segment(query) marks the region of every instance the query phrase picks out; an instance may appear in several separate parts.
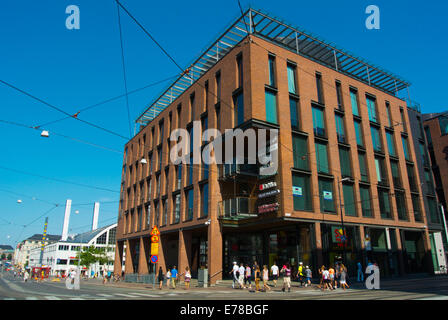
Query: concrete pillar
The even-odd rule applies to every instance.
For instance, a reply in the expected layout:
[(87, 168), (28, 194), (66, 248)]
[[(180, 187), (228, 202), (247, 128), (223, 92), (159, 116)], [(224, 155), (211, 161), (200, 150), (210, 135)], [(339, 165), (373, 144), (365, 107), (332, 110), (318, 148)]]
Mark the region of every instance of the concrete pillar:
[(207, 263), (208, 267), (208, 271), (210, 278), (209, 284), (215, 284), (217, 280), (222, 280), (223, 270), (223, 238), (220, 226), (218, 220), (212, 220), (208, 228), (208, 259)]
[(120, 241), (116, 243), (115, 251), (114, 268), (114, 274), (116, 274), (121, 276), (122, 269), (123, 253), (123, 243), (124, 242)]
[(323, 263), (322, 249), (321, 224), (320, 222), (315, 222), (314, 226), (315, 244), (315, 251), (317, 264), (317, 268), (316, 269), (321, 267)]
[(134, 273), (132, 260), (131, 247), (131, 242), (128, 238), (128, 240), (126, 240), (126, 251), (125, 270), (125, 274), (130, 274)]
[(178, 258), (178, 264), (179, 264), (177, 269), (179, 273), (183, 273), (185, 271), (185, 267), (191, 267), (190, 263), (191, 259), (191, 253), (192, 237), (191, 232), (180, 229), (179, 231), (179, 235)]
[(149, 257), (148, 257), (150, 249), (150, 243), (147, 238), (145, 239), (144, 237), (140, 237), (140, 244), (139, 259), (138, 274), (148, 274), (148, 261)]

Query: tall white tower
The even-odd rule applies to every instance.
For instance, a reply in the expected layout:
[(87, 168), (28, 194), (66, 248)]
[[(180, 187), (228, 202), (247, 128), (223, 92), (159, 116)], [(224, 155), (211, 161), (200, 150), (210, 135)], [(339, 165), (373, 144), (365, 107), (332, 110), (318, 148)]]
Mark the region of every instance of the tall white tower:
[(94, 204), (94, 208), (92, 224), (92, 230), (94, 230), (98, 228), (98, 222), (99, 210), (100, 204), (99, 202), (95, 202)]
[(72, 200), (68, 199), (67, 201), (66, 199), (66, 204), (65, 211), (63, 228), (62, 232), (62, 236), (61, 240), (64, 241), (66, 241), (68, 237), (69, 220), (70, 218), (71, 206)]

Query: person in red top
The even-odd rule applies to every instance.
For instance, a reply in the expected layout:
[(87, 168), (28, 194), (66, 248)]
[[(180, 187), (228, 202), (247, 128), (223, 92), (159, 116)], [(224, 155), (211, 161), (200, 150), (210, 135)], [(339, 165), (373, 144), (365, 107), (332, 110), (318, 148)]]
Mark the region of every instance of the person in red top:
[(282, 267), (281, 272), (284, 273), (282, 291), (285, 292), (286, 285), (288, 288), (288, 292), (290, 292), (291, 282), (291, 269), (289, 263), (287, 263)]

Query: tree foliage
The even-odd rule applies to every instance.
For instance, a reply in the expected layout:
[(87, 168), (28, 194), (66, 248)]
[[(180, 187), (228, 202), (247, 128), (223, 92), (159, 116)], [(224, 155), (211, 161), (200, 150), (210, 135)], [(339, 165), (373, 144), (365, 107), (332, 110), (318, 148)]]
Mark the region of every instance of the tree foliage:
[(82, 251), (76, 256), (78, 260), (80, 256), (80, 265), (85, 266), (83, 267), (89, 268), (89, 266), (97, 262), (102, 265), (108, 264), (111, 260), (111, 259), (107, 257), (106, 251), (104, 249), (106, 248), (97, 248), (93, 246), (89, 246), (91, 247), (86, 247), (82, 248)]

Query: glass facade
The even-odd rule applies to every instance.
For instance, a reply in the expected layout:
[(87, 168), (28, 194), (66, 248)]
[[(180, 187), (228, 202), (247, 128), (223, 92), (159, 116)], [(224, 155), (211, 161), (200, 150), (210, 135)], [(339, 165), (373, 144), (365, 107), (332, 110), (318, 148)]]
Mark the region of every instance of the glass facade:
[(364, 143), (363, 139), (362, 130), (361, 122), (355, 120), (354, 123), (355, 132), (356, 136), (357, 145), (363, 147), (364, 147)]
[(208, 211), (209, 207), (208, 201), (209, 199), (209, 190), (208, 183), (206, 183), (202, 185), (201, 190), (201, 204), (202, 208), (201, 212), (204, 217), (208, 216), (209, 210)]
[(380, 132), (378, 128), (371, 126), (371, 135), (374, 151), (379, 152), (383, 152), (382, 144), (381, 141)]
[(364, 153), (358, 153), (359, 166), (360, 168), (361, 181), (366, 182), (370, 181), (369, 180), (369, 179), (366, 162), (366, 157)]
[(234, 96), (234, 126), (238, 126), (244, 122), (244, 96), (242, 91)]
[(361, 204), (362, 210), (362, 216), (365, 217), (372, 217), (372, 213), (371, 200), (369, 187), (367, 186), (360, 185), (359, 187), (360, 191)]
[(297, 94), (297, 91), (296, 86), (297, 88), (296, 81), (296, 67), (290, 64), (288, 64), (287, 67), (288, 86), (289, 93), (296, 94)]
[(378, 188), (378, 197), (380, 208), (381, 218), (386, 219), (390, 219), (392, 218), (391, 214), (391, 210), (389, 192), (388, 190), (384, 190), (380, 188)]
[(322, 143), (316, 142), (315, 144), (316, 152), (317, 168), (318, 172), (325, 173), (329, 173), (329, 166), (327, 150), (327, 145)]
[(275, 93), (268, 90), (265, 91), (266, 113), (266, 121), (269, 122), (273, 123), (278, 124), (277, 113), (277, 106), (276, 95)]
[(356, 203), (354, 193), (354, 189), (353, 185), (343, 184), (344, 207), (345, 215), (348, 216), (356, 216)]
[(360, 116), (359, 111), (358, 102), (358, 98), (357, 91), (350, 89), (350, 96), (351, 100), (352, 110), (353, 115), (358, 116)]
[(375, 99), (369, 96), (366, 96), (366, 101), (368, 112), (370, 122), (371, 121), (377, 123), (378, 121), (376, 107), (376, 103)]
[(317, 136), (322, 137), (326, 137), (325, 125), (324, 118), (324, 114), (322, 109), (317, 107), (312, 107), (313, 124), (314, 134)]
[(394, 156), (396, 156), (395, 144), (394, 143), (393, 133), (386, 131), (386, 137), (389, 153), (389, 155)]
[(337, 134), (338, 142), (342, 143), (346, 143), (346, 138), (344, 126), (344, 121), (343, 117), (339, 115), (335, 115), (336, 129)]
[(352, 177), (351, 163), (350, 158), (350, 150), (345, 148), (339, 148), (339, 153), (340, 163), (341, 173), (342, 177)]
[(446, 115), (442, 115), (438, 117), (439, 123), (441, 134), (442, 135), (447, 135), (448, 133), (448, 116)]
[(297, 135), (292, 135), (293, 152), (294, 168), (305, 170), (309, 170), (308, 161), (308, 152), (307, 139), (308, 138)]
[(299, 211), (312, 211), (312, 202), (310, 186), (310, 178), (308, 175), (300, 174), (293, 173), (292, 177), (293, 191), (293, 200), (294, 210)]
[(405, 158), (406, 160), (410, 160), (409, 148), (407, 138), (402, 136), (403, 151), (404, 151)]
[(394, 161), (391, 161), (390, 163), (393, 182), (395, 188), (402, 188), (402, 186), (400, 174), (399, 169), (398, 162)]
[(290, 108), (291, 126), (292, 130), (300, 131), (300, 123), (299, 112), (298, 108), (299, 104), (298, 100), (295, 99), (290, 97), (289, 100)]
[(399, 220), (408, 220), (406, 209), (406, 207), (405, 196), (403, 192), (395, 190), (394, 196), (395, 195), (396, 204), (398, 215)]
[(319, 190), (320, 202), (321, 212), (332, 212), (332, 213), (336, 212), (334, 202), (333, 181), (331, 180), (319, 179)]

